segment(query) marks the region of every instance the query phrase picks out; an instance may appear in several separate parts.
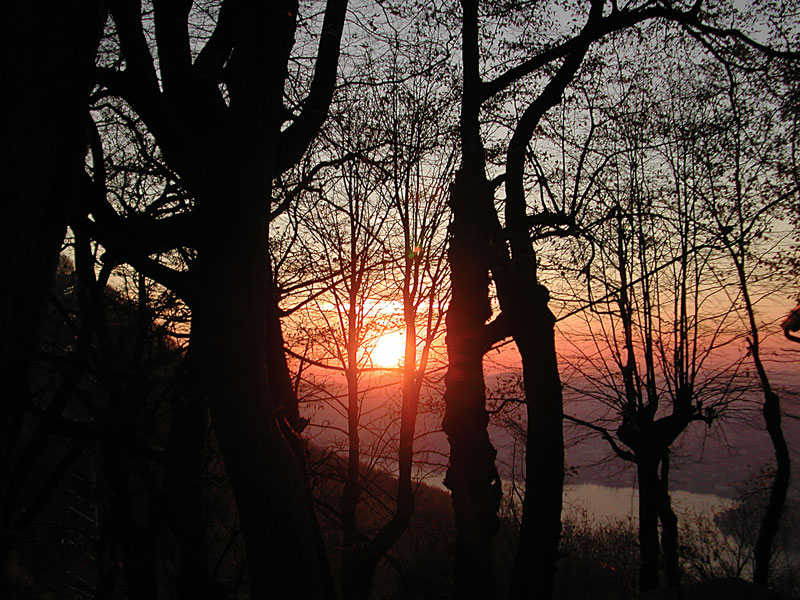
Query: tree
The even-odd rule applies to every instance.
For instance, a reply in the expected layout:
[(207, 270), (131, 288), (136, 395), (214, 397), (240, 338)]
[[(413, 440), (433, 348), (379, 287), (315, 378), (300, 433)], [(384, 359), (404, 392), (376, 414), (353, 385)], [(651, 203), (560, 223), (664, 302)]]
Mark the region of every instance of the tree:
[[(306, 308), (296, 323), (308, 338), (300, 340), (315, 365), (340, 371), (345, 377), (346, 399), (329, 398), (346, 421), (347, 455), (339, 518), (343, 532), (342, 591), (347, 598), (368, 598), (377, 565), (406, 531), (414, 511), (414, 446), (420, 400), (431, 359), (432, 346), (438, 340), (443, 318), (443, 301), (447, 293), (444, 252), (446, 216), (443, 182), (449, 178), (452, 166), (450, 140), (442, 120), (453, 100), (428, 71), (437, 59), (437, 47), (418, 47), (400, 56), (401, 46), (410, 42), (394, 38), (386, 60), (367, 67), (360, 78), (373, 84), (347, 89), (339, 96), (318, 152), (337, 165), (339, 173), (318, 192), (308, 194), (309, 207), (298, 206), (296, 245), (305, 246), (302, 256), (319, 256), (314, 272), (320, 289), (297, 295)], [(385, 337), (403, 332), (406, 350), (397, 365), (377, 364), (373, 353)], [(386, 461), (398, 472), (394, 506), (381, 506), (383, 493), (370, 485), (376, 471), (387, 469)], [(367, 406), (385, 387), (399, 384), (402, 390), (398, 414)], [(377, 525), (365, 513), (364, 504), (384, 519)], [(327, 390), (329, 397), (339, 387), (332, 381)], [(378, 386), (370, 379), (378, 372)]]
[(364, 399), (369, 393), (369, 384), (365, 381), (371, 360), (368, 350), (391, 325), (391, 316), (381, 304), (391, 301), (385, 279), (393, 267), (385, 242), (388, 235), (388, 207), (378, 192), (386, 176), (369, 150), (381, 144), (380, 135), (370, 126), (364, 127), (360, 117), (370, 113), (376, 98), (368, 96), (351, 102), (340, 101), (341, 112), (335, 115), (326, 133), (343, 147), (331, 150), (340, 172), (319, 194), (311, 194), (310, 204), (301, 221), (303, 254), (320, 256), (314, 270), (328, 282), (321, 293), (314, 293), (303, 315), (306, 348), (314, 347), (313, 360), (344, 374), (346, 395), (342, 410), (346, 418), (347, 457), (339, 515), (343, 532), (342, 591), (348, 597), (359, 598), (368, 597), (375, 565), (382, 552), (372, 562), (363, 555), (369, 555), (371, 543), (361, 531), (357, 510), (364, 491), (363, 461), (366, 455), (362, 443), (367, 417), (364, 413)]
[[(668, 494), (672, 447), (694, 421), (705, 422), (709, 427), (734, 395), (738, 363), (719, 367), (713, 357), (729, 342), (723, 334), (731, 310), (714, 305), (723, 288), (709, 285), (709, 249), (699, 246), (693, 226), (694, 212), (670, 214), (669, 204), (650, 199), (641, 191), (618, 196), (625, 203), (612, 206), (613, 220), (597, 235), (598, 253), (586, 268), (592, 315), (584, 322), (590, 338), (572, 346), (580, 357), (578, 382), (572, 385), (579, 396), (598, 399), (608, 407), (613, 425), (592, 423), (572, 417), (567, 418), (600, 433), (619, 457), (636, 465), (639, 494), (640, 589), (647, 592), (659, 587), (659, 557), (662, 553), (669, 587), (679, 586), (677, 520)], [(689, 208), (686, 198), (674, 199), (667, 195), (668, 200), (683, 209)], [(662, 531), (659, 544), (658, 522)]]
[(398, 230), (390, 238), (386, 248), (390, 255), (403, 257), (392, 263), (392, 279), (400, 279), (399, 284), (390, 286), (395, 295), (399, 292), (402, 308), (402, 323), (405, 347), (401, 368), (402, 389), (398, 449), (398, 476), (394, 514), (367, 543), (361, 545), (351, 557), (351, 576), (356, 575), (352, 593), (343, 588), (347, 597), (368, 598), (368, 585), (378, 561), (403, 535), (414, 512), (414, 496), (412, 474), (420, 399), (431, 358), (432, 347), (438, 340), (443, 318), (443, 302), (447, 295), (446, 270), (444, 255), (446, 213), (444, 199), (444, 183), (450, 176), (452, 167), (449, 140), (437, 122), (448, 109), (449, 97), (437, 98), (438, 84), (429, 73), (391, 87), (390, 100), (380, 120), (386, 124), (389, 141), (384, 194)]
[[(191, 353), (187, 352), (181, 367), (175, 373), (169, 416), (164, 418), (164, 424), (169, 426), (168, 441), (164, 442), (164, 459), (156, 466), (164, 468), (164, 492), (149, 490), (154, 497), (153, 504), (169, 515), (168, 526), (177, 543), (176, 594), (189, 599), (209, 594), (212, 576), (209, 571), (207, 508), (202, 487), (208, 473), (206, 467), (207, 458), (208, 406), (202, 393), (190, 376)], [(191, 199), (162, 161), (157, 146), (140, 119), (126, 106), (99, 93), (95, 95), (92, 108), (97, 122), (91, 140), (90, 168), (94, 185), (105, 189), (106, 196), (113, 199), (115, 210), (124, 215), (134, 215), (140, 212), (155, 219), (176, 214), (190, 206)], [(152, 317), (166, 324), (174, 324), (170, 335), (180, 338), (187, 335), (190, 310), (174, 293), (151, 281), (148, 285), (143, 274), (136, 273), (139, 283), (137, 290), (140, 305), (153, 301), (152, 289), (165, 290), (159, 295), (173, 298), (172, 307), (157, 302)], [(191, 250), (181, 248), (158, 255), (159, 260), (184, 269), (191, 259)], [(100, 258), (104, 272), (125, 272), (124, 257), (106, 250)], [(95, 223), (84, 215), (74, 220), (72, 227), (81, 238), (98, 233)], [(108, 219), (120, 226), (113, 212), (105, 211), (106, 227)], [(158, 450), (150, 447), (151, 455), (158, 455)], [(119, 369), (111, 361), (109, 370)], [(141, 286), (146, 288), (146, 299), (142, 293)], [(141, 266), (141, 258), (133, 261)], [(159, 263), (150, 261), (151, 268)], [(141, 432), (131, 431), (133, 437)], [(92, 256), (99, 254), (96, 248)]]
[[(297, 412), (284, 355), (275, 286), (267, 246), (273, 180), (299, 160), (325, 119), (334, 88), (341, 34), (348, 2), (332, 0), (326, 4), (312, 78), (296, 109), (284, 106), (284, 93), (299, 18), (297, 2), (264, 3), (223, 1), (211, 14), (214, 29), (207, 35), (193, 28), (193, 3), (154, 2), (152, 23), (138, 2), (122, 1), (110, 5), (119, 53), (96, 73), (106, 94), (120, 98), (141, 118), (160, 149), (166, 164), (193, 201), (174, 214), (155, 220), (141, 213), (122, 218), (107, 202), (102, 181), (95, 182), (92, 210), (100, 240), (114, 254), (180, 295), (191, 307), (190, 370), (192, 380), (208, 401), (214, 428), (235, 495), (247, 551), (252, 590), (255, 596), (331, 597), (333, 590), (308, 488), (292, 433), (301, 425), (289, 421)], [(176, 247), (193, 249), (188, 271), (179, 271), (150, 257)], [(154, 32), (155, 49), (147, 44)]]
[[(578, 7), (574, 26), (564, 25), (564, 32), (535, 28), (546, 21), (536, 16), (540, 6), (486, 7), (481, 14), (477, 0), (462, 0), (462, 36), (463, 83), (460, 126), (461, 165), (453, 183), (450, 202), (453, 216), (449, 254), (453, 295), (447, 317), (448, 369), (444, 429), (451, 443), (451, 460), (445, 484), (451, 489), (458, 530), (455, 592), (457, 597), (489, 597), (493, 592), (490, 552), (491, 539), (497, 529), (497, 510), (502, 489), (494, 463), (495, 451), (487, 435), (482, 356), (494, 341), (511, 336), (521, 354), (528, 422), (525, 476), (537, 484), (526, 486), (521, 529), (512, 582), (512, 597), (550, 596), (557, 555), (563, 475), (562, 394), (554, 344), (554, 317), (548, 308), (549, 294), (537, 276), (538, 261), (531, 226), (537, 223), (561, 231), (561, 236), (575, 230), (582, 201), (552, 212), (546, 206), (530, 215), (526, 200), (526, 165), (530, 144), (545, 113), (560, 102), (563, 94), (578, 74), (593, 43), (647, 22), (664, 23), (664, 30), (678, 30), (699, 39), (714, 51), (725, 46), (768, 48), (722, 23), (717, 5), (660, 3), (607, 4), (601, 0)], [(487, 159), (481, 115), (487, 105), (506, 99), (502, 94), (521, 84), (522, 79), (538, 77), (540, 85), (508, 127), (510, 138), (503, 150), (505, 170), (494, 181), (487, 178)], [(482, 21), (514, 31), (515, 42), (508, 43), (508, 54), (481, 52)], [(501, 313), (486, 325), (492, 315), (488, 294), (490, 271), (496, 288)], [(502, 183), (505, 192), (503, 220), (497, 212), (493, 191)], [(493, 40), (500, 46), (505, 38), (495, 34)]]
[[(717, 230), (734, 271), (741, 297), (741, 306), (747, 339), (747, 353), (752, 359), (763, 400), (761, 407), (764, 423), (774, 449), (775, 467), (769, 498), (754, 549), (755, 566), (753, 576), (754, 583), (767, 587), (774, 543), (785, 507), (791, 470), (790, 455), (781, 422), (781, 403), (762, 356), (763, 326), (759, 323), (757, 311), (757, 295), (758, 279), (772, 257), (769, 245), (780, 247), (782, 234), (774, 229), (771, 223), (773, 216), (782, 212), (791, 214), (790, 200), (798, 194), (798, 186), (789, 167), (791, 163), (789, 143), (775, 103), (760, 95), (757, 85), (728, 71), (726, 85), (720, 85), (719, 93), (724, 102), (718, 117), (724, 124), (719, 140), (712, 139), (695, 157), (703, 169), (705, 200), (713, 217), (711, 227)], [(785, 334), (789, 337), (788, 317), (783, 326)]]
[[(172, 414), (173, 381), (183, 351), (169, 335), (170, 294), (159, 294), (140, 276), (129, 278), (125, 270), (104, 265), (96, 274), (95, 249), (83, 232), (68, 238), (67, 249), (74, 248), (74, 262), (63, 257), (50, 293), (32, 379), (31, 413), (37, 418), (26, 423), (24, 442), (11, 475), (7, 506), (14, 552), (12, 584), (26, 586), (26, 572), (35, 582), (29, 594), (54, 586), (76, 586), (87, 593), (108, 594), (121, 587), (136, 595), (157, 596), (159, 562), (166, 558), (165, 545), (157, 543), (165, 521), (152, 516), (165, 512), (173, 499), (163, 493), (162, 458)], [(116, 287), (107, 285), (112, 272)]]
[(100, 2), (84, 1), (68, 6), (39, 2), (15, 3), (4, 8), (5, 15), (0, 31), (2, 61), (0, 66), (11, 118), (4, 119), (1, 131), (4, 198), (0, 212), (3, 293), (0, 297), (0, 373), (4, 382), (0, 404), (0, 488), (4, 500), (0, 519), (0, 577), (5, 577), (9, 548), (9, 515), (14, 509), (7, 504), (6, 492), (15, 493), (8, 480), (21, 447), (20, 433), (30, 399), (29, 385), (30, 363), (36, 351), (40, 314), (44, 306), (70, 215), (76, 208), (85, 151), (85, 132), (92, 67), (105, 16)]
[[(613, 412), (604, 424), (569, 418), (602, 434), (619, 457), (636, 463), (640, 491), (641, 589), (657, 588), (659, 576), (657, 519), (662, 525), (661, 549), (670, 586), (678, 585), (677, 526), (669, 500), (670, 447), (694, 419), (711, 425), (733, 401), (744, 400), (768, 378), (760, 358), (756, 303), (752, 301), (772, 294), (783, 275), (773, 264), (787, 234), (772, 230), (771, 218), (795, 191), (786, 172), (787, 142), (774, 105), (756, 85), (748, 85), (721, 63), (702, 61), (698, 68), (680, 73), (681, 67), (667, 67), (681, 76), (654, 73), (646, 60), (633, 57), (649, 73), (644, 83), (626, 74), (623, 92), (609, 97), (611, 139), (620, 140), (604, 150), (611, 159), (601, 178), (602, 195), (610, 199), (608, 224), (593, 235), (592, 261), (580, 270), (586, 275), (591, 311), (585, 316), (591, 343), (574, 342), (578, 393), (605, 403)], [(745, 367), (749, 356), (758, 364), (756, 382), (748, 378)], [(748, 338), (747, 353), (735, 354), (738, 342)], [(725, 79), (738, 80), (730, 89), (726, 91)]]

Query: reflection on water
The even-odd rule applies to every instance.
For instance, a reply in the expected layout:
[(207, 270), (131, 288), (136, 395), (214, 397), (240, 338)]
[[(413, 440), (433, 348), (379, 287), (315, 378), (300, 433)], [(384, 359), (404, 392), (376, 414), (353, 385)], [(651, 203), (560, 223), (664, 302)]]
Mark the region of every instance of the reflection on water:
[[(586, 511), (593, 514), (598, 519), (610, 518), (615, 519), (631, 516), (636, 517), (638, 513), (638, 490), (630, 487), (611, 487), (595, 484), (576, 484), (565, 486), (564, 503), (564, 512), (577, 511)], [(676, 490), (670, 493), (675, 511), (689, 509), (696, 513), (715, 512), (733, 505), (733, 500), (710, 494), (702, 494)]]
[[(563, 504), (564, 515), (581, 512), (587, 513), (599, 520), (612, 519), (638, 518), (638, 489), (631, 487), (611, 487), (599, 484), (566, 484), (564, 489)], [(676, 512), (689, 511), (698, 514), (714, 513), (733, 506), (735, 500), (711, 494), (695, 493), (682, 490), (675, 490), (670, 492), (673, 508)], [(447, 491), (443, 483), (444, 475), (438, 475), (426, 479), (426, 483)], [(512, 495), (511, 487), (507, 482), (504, 486), (504, 497), (509, 499)]]

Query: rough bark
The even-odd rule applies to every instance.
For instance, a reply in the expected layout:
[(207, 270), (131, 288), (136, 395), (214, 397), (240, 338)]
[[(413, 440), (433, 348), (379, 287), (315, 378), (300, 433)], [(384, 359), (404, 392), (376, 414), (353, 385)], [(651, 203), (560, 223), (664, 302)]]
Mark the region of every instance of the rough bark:
[[(492, 522), (480, 500), (487, 499), (487, 457), (493, 454), (477, 450), (491, 445), (486, 434), (481, 357), (487, 346), (485, 322), (490, 316), (485, 298), (487, 266), (494, 277), (503, 318), (503, 334), (514, 338), (522, 357), (528, 416), (527, 480), (536, 484), (527, 486), (518, 558), (512, 583), (513, 596), (551, 595), (560, 526), (560, 508), (563, 477), (561, 392), (552, 334), (552, 316), (547, 309), (546, 290), (538, 285), (524, 182), (525, 162), (529, 144), (544, 113), (557, 104), (579, 70), (590, 45), (609, 34), (657, 17), (685, 24), (698, 22), (699, 13), (694, 9), (682, 12), (671, 7), (646, 5), (609, 10), (604, 0), (590, 1), (585, 25), (577, 35), (534, 55), (488, 81), (482, 81), (477, 0), (462, 0), (463, 17), (462, 38), (463, 81), (460, 131), (462, 150), (461, 181), (457, 178), (450, 198), (454, 217), (450, 247), (452, 299), (447, 318), (450, 367), (447, 378), (445, 430), (451, 441), (451, 465), (446, 482), (452, 491), (458, 531), (456, 559), (456, 597), (492, 593), (480, 585), (491, 579), (491, 573), (479, 568), (469, 573), (469, 551), (488, 547), (492, 535), (474, 536), (481, 543), (470, 545), (475, 526)], [(502, 177), (506, 193), (506, 211), (502, 227), (496, 214), (491, 189), (485, 189), (486, 162), (481, 136), (481, 105), (517, 80), (551, 66), (545, 85), (514, 126)], [(644, 509), (648, 535), (643, 543), (649, 555), (655, 547), (655, 575), (644, 573), (645, 586), (657, 585), (659, 480), (657, 471), (661, 452), (652, 453), (650, 445), (637, 444), (655, 462), (648, 466), (645, 485), (652, 500)], [(653, 447), (664, 450), (696, 415), (679, 405), (674, 414), (654, 422), (656, 405), (642, 406), (642, 415), (634, 415), (659, 442)], [(476, 473), (457, 482), (459, 439), (471, 439), (471, 451), (481, 453), (473, 462)], [(461, 504), (455, 488), (463, 483), (481, 510)], [(539, 222), (555, 225), (549, 213), (543, 213)], [(459, 587), (461, 577), (473, 583), (469, 589)], [(669, 511), (663, 510), (664, 521), (671, 527)], [(470, 177), (471, 190), (459, 189)], [(743, 37), (747, 44), (765, 48)], [(471, 516), (470, 524), (459, 514)]]
[(451, 490), (457, 530), (455, 561), (455, 585), (454, 594), (456, 598), (490, 598), (494, 592), (494, 579), (491, 556), (491, 541), (498, 528), (497, 512), (502, 494), (501, 484), (495, 464), (496, 451), (489, 438), (487, 430), (488, 418), (482, 364), (483, 355), (487, 349), (484, 326), (491, 313), (488, 300), (488, 240), (482, 223), (487, 203), (491, 206), (491, 188), (482, 173), (461, 169), (451, 188), (450, 202), (454, 217), (450, 230), (451, 238), (448, 253), (451, 269), (451, 300), (446, 317), (448, 361), (445, 398), (446, 409), (443, 427), (450, 443), (450, 463), (444, 483)]
[[(512, 582), (512, 596), (523, 598), (539, 592), (544, 598), (551, 595), (559, 541), (563, 479), (562, 393), (554, 347), (554, 318), (547, 307), (548, 291), (537, 283), (536, 258), (528, 228), (523, 180), (525, 151), (537, 124), (548, 109), (560, 101), (561, 95), (579, 67), (602, 12), (602, 2), (594, 2), (583, 40), (561, 56), (566, 57), (555, 76), (519, 120), (509, 145), (506, 164), (506, 232), (502, 230), (493, 202), (494, 189), (485, 179), (486, 164), (480, 130), (480, 108), (493, 84), (481, 82), (479, 59), (478, 4), (472, 0), (463, 0), (463, 54), (464, 76), (461, 118), (462, 168), (450, 194), (454, 218), (449, 254), (453, 297), (447, 315), (449, 366), (447, 377), (445, 430), (451, 441), (451, 465), (446, 482), (452, 491), (458, 532), (456, 563), (456, 597), (492, 593), (489, 546), (495, 528), (501, 490), (494, 463), (494, 450), (486, 433), (485, 392), (480, 360), (491, 343), (485, 325), (490, 315), (487, 292), (487, 269), (494, 275), (503, 316), (503, 334), (513, 336), (522, 357), (529, 426), (526, 453), (526, 477), (537, 485), (526, 486), (522, 526)], [(462, 474), (464, 490), (457, 496), (455, 484), (461, 467), (455, 458), (460, 452), (475, 465), (471, 480)], [(474, 508), (464, 501), (468, 488), (476, 504)], [(486, 563), (482, 569), (473, 563), (480, 555)], [(509, 72), (500, 77), (511, 80), (522, 75)], [(474, 456), (458, 445), (465, 442)], [(459, 577), (469, 584), (459, 588)], [(453, 425), (458, 417), (461, 430)]]
[(456, 540), (454, 574), (454, 598), (490, 598), (494, 593), (495, 580), (492, 564), (491, 543), (500, 525), (497, 516), (503, 489), (495, 463), (496, 451), (488, 436), (485, 385), (482, 360), (488, 348), (485, 325), (491, 314), (488, 294), (489, 276), (489, 239), (484, 220), (488, 217), (494, 218), (493, 188), (486, 179), (484, 150), (480, 132), (479, 114), (483, 93), (479, 70), (478, 17), (477, 1), (462, 0), (463, 17), (462, 36), (463, 87), (460, 118), (461, 166), (451, 186), (449, 203), (452, 214), (448, 259), (450, 265), (451, 299), (446, 316), (448, 367), (445, 377), (445, 412), (443, 427), (450, 445), (450, 462), (444, 484), (451, 490), (456, 526)]

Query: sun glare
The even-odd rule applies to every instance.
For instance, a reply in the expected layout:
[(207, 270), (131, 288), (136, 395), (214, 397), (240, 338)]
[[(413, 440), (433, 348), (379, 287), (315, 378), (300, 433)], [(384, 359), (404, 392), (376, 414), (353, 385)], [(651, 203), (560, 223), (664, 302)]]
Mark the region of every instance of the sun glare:
[(400, 366), (403, 360), (405, 348), (405, 334), (399, 331), (381, 335), (371, 353), (372, 364), (377, 367), (391, 368)]

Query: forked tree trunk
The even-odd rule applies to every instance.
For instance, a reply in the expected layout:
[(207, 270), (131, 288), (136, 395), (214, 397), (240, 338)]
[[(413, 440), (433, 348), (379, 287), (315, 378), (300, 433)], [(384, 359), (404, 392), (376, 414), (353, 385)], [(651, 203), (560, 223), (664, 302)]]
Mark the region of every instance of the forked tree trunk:
[(402, 405), (398, 459), (399, 457), (395, 512), (391, 519), (381, 527), (375, 537), (350, 553), (345, 559), (343, 571), (342, 591), (345, 598), (355, 600), (367, 600), (371, 592), (375, 572), (379, 561), (400, 538), (407, 528), (414, 510), (414, 501), (411, 474), (413, 465), (414, 439), (420, 392), (417, 383), (418, 373), (416, 367), (416, 329), (414, 321), (416, 314), (412, 308), (410, 313), (406, 311), (406, 335), (405, 366), (403, 372)]
[[(662, 556), (667, 585), (672, 589), (680, 587), (680, 574), (678, 558), (678, 521), (671, 504), (668, 481), (669, 473), (668, 458), (664, 458), (660, 461), (652, 456), (640, 456), (637, 471), (639, 483), (639, 529), (640, 551), (640, 571), (639, 588), (641, 592), (649, 592), (660, 588)], [(659, 521), (661, 525), (661, 534), (659, 542)], [(661, 464), (661, 476), (659, 476), (659, 464)]]
[[(301, 110), (288, 121), (283, 99), (298, 19), (298, 0), (271, 3), (245, 0), (221, 3), (216, 28), (196, 57), (189, 52), (187, 22), (193, 3), (156, 2), (153, 14), (158, 60), (154, 65), (138, 2), (111, 2), (125, 71), (105, 74), (104, 83), (113, 95), (123, 97), (142, 118), (161, 149), (165, 160), (195, 200), (186, 229), (167, 235), (166, 248), (191, 247), (198, 251), (186, 274), (171, 273), (161, 265), (151, 265), (169, 287), (185, 288), (192, 311), (192, 374), (206, 398), (239, 513), (254, 598), (330, 598), (334, 594), (321, 537), (302, 464), (302, 451), (293, 434), (301, 425), (287, 375), (277, 305), (278, 297), (268, 260), (269, 216), (273, 179), (299, 161), (325, 120), (335, 85), (341, 35), (348, 1), (327, 0), (313, 76)], [(132, 249), (120, 244), (123, 261), (154, 255), (147, 243)], [(228, 93), (223, 97), (217, 84), (224, 82)]]
[[(636, 408), (635, 401), (631, 410), (639, 410), (633, 417), (625, 417), (617, 432), (618, 438), (632, 450), (621, 455), (628, 460), (636, 462), (639, 494), (640, 591), (645, 593), (659, 588), (662, 560), (667, 583), (670, 588), (677, 589), (680, 585), (680, 575), (678, 551), (678, 519), (672, 507), (669, 491), (669, 457), (672, 444), (691, 422), (694, 415), (689, 410), (677, 411), (651, 422), (654, 405)], [(659, 541), (659, 521), (661, 525), (661, 536)]]
[(350, 552), (344, 559), (342, 585), (343, 596), (349, 600), (367, 600), (371, 593), (375, 572), (380, 560), (402, 536), (408, 526), (414, 511), (414, 497), (412, 485), (412, 474), (416, 425), (422, 380), (428, 359), (429, 346), (423, 350), (418, 371), (417, 352), (416, 302), (409, 290), (408, 276), (412, 268), (412, 259), (407, 256), (405, 265), (404, 300), (405, 344), (402, 380), (402, 399), (398, 456), (398, 477), (396, 490), (395, 511), (389, 521), (384, 524), (373, 538)]

